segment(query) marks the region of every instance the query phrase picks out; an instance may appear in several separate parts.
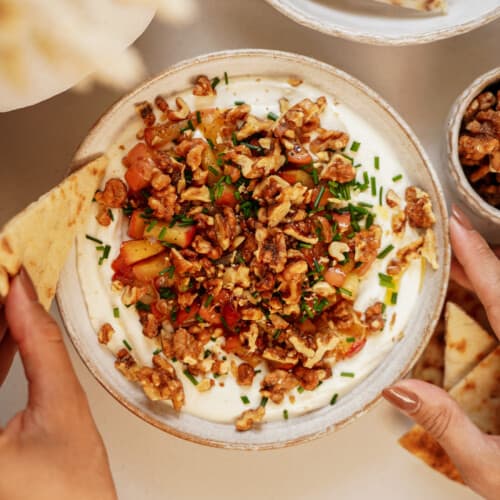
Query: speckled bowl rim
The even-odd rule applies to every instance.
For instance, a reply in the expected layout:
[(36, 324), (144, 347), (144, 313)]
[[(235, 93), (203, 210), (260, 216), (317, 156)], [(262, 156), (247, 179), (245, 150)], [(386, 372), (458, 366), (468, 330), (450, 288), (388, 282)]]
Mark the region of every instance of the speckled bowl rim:
[(281, 0), (266, 0), (270, 5), (287, 17), (299, 24), (303, 26), (329, 35), (372, 45), (383, 45), (400, 46), (424, 44), (429, 43), (464, 34), (487, 24), (495, 20), (500, 17), (500, 6), (491, 12), (471, 21), (451, 27), (425, 32), (418, 35), (399, 37), (393, 37), (381, 35), (367, 34), (361, 33), (339, 25), (329, 23), (327, 24), (315, 17), (306, 15), (300, 10), (294, 6), (284, 5)]
[(489, 71), (475, 79), (456, 99), (450, 111), (447, 123), (447, 148), (448, 168), (451, 176), (455, 183), (456, 190), (464, 201), (473, 212), (490, 221), (500, 226), (500, 210), (487, 203), (474, 189), (470, 183), (459, 160), (458, 148), (459, 134), (464, 114), (467, 108), (474, 98), (482, 92), (487, 87), (495, 83), (500, 83), (500, 66)]
[[(429, 315), (429, 321), (423, 330), (418, 347), (405, 365), (401, 367), (392, 383), (406, 376), (425, 348), (437, 324), (445, 299), (449, 277), (451, 257), (448, 232), (448, 219), (445, 198), (439, 181), (424, 150), (414, 133), (393, 108), (374, 91), (350, 75), (330, 65), (302, 55), (286, 52), (262, 49), (236, 49), (211, 53), (179, 62), (141, 85), (123, 97), (101, 115), (77, 149), (74, 156), (75, 159), (88, 141), (98, 130), (101, 123), (110, 114), (156, 82), (187, 68), (193, 67), (200, 63), (234, 58), (264, 56), (273, 59), (283, 59), (296, 63), (315, 67), (343, 80), (368, 96), (394, 121), (416, 149), (431, 181), (437, 200), (436, 212), (441, 223), (445, 245), (443, 249), (443, 265), (438, 272), (442, 274), (441, 284), (438, 299)], [(121, 404), (141, 419), (159, 429), (187, 441), (217, 448), (237, 450), (265, 450), (278, 449), (308, 442), (340, 429), (357, 419), (376, 405), (381, 399), (381, 394), (364, 404), (362, 408), (342, 420), (326, 425), (322, 430), (303, 435), (299, 437), (281, 441), (255, 444), (226, 442), (202, 437), (182, 431), (151, 416), (119, 394), (105, 379), (96, 363), (82, 353), (78, 332), (66, 310), (61, 288), (59, 285), (56, 298), (61, 317), (74, 347), (82, 361), (103, 388)], [(69, 171), (75, 170), (83, 162), (75, 160)]]

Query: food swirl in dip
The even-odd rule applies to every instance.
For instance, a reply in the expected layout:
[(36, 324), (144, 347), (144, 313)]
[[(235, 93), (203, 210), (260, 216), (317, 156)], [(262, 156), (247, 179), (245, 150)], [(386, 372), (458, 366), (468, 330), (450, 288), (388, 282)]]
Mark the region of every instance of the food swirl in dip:
[[(168, 102), (162, 97), (136, 105), (143, 124), (132, 142), (130, 133), (121, 147), (121, 161), (112, 163), (105, 186), (95, 195), (95, 220), (89, 223), (87, 237), (79, 241), (78, 267), (91, 318), (100, 339), (116, 355), (115, 366), (131, 381), (139, 383), (149, 399), (169, 401), (173, 407), (215, 421), (234, 421), (238, 430), (245, 431), (265, 419), (287, 418), (333, 403), (371, 372), (402, 334), (419, 290), (425, 259), (436, 269), (433, 226), (435, 220), (428, 194), (407, 182), (403, 171), (384, 143), (369, 144), (379, 136), (358, 117), (302, 82), (242, 78), (229, 81), (226, 74), (222, 80), (199, 76), (193, 89)], [(344, 121), (354, 129), (357, 136), (350, 137)]]

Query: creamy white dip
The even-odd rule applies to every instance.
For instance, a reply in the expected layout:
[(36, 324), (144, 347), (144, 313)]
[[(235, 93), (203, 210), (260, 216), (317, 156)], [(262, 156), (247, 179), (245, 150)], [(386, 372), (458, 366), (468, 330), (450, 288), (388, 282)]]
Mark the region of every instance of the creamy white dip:
[[(121, 293), (111, 291), (112, 275), (111, 263), (118, 255), (121, 242), (127, 238), (127, 219), (120, 210), (113, 210), (114, 220), (109, 227), (101, 227), (96, 220), (97, 206), (94, 206), (84, 234), (77, 241), (78, 271), (91, 322), (96, 332), (108, 321), (116, 331), (107, 347), (115, 354), (124, 347), (124, 339), (132, 348), (132, 354), (139, 364), (150, 366), (153, 351), (158, 347), (154, 341), (145, 337), (135, 308), (126, 308), (121, 301)], [(396, 249), (382, 260), (376, 260), (363, 280), (355, 304), (355, 310), (363, 311), (377, 301), (385, 301), (387, 289), (380, 286), (378, 273), (386, 271), (387, 264), (397, 250), (419, 237), (415, 230), (407, 226), (403, 238), (392, 234), (390, 221), (391, 215), (386, 206), (379, 206), (379, 188), (383, 185), (384, 195), (390, 187), (403, 199), (405, 188), (409, 185), (403, 165), (399, 164), (386, 139), (361, 116), (327, 94), (328, 105), (321, 118), (322, 126), (327, 129), (340, 129), (348, 132), (351, 139), (361, 143), (358, 152), (346, 151), (359, 165), (357, 179), (361, 180), (364, 172), (377, 178), (377, 196), (372, 196), (370, 188), (364, 192), (352, 191), (353, 203), (366, 202), (374, 205), (375, 221), (383, 230), (381, 250), (391, 243)], [(408, 267), (399, 284), (399, 289), (404, 291), (396, 305), (387, 305), (385, 326), (382, 332), (370, 336), (364, 348), (352, 358), (336, 363), (333, 367), (333, 375), (313, 391), (292, 391), (294, 403), (287, 396), (281, 405), (267, 402), (265, 421), (283, 419), (283, 410), (287, 410), (289, 417), (300, 415), (329, 404), (334, 394), (338, 394), (338, 400), (371, 373), (404, 333), (410, 313), (417, 302), (422, 276), (421, 260), (416, 260)], [(292, 105), (306, 97), (314, 100), (325, 93), (305, 83), (294, 88), (285, 81), (275, 79), (237, 78), (226, 85), (222, 81), (217, 88), (217, 97), (194, 97), (190, 89), (179, 94), (192, 109), (234, 107), (234, 101), (244, 101), (252, 107), (252, 114), (264, 118), (270, 111), (279, 115), (279, 99), (286, 96)], [(183, 373), (182, 363), (174, 362), (177, 372), (184, 386), (186, 403), (182, 410), (205, 419), (220, 422), (232, 422), (246, 409), (257, 407), (261, 400), (260, 383), (266, 372), (264, 365), (259, 367), (262, 371), (256, 375), (252, 388), (240, 387), (231, 374), (219, 377), (212, 389), (207, 392), (199, 392)], [(120, 160), (137, 141), (136, 134), (143, 124), (138, 118), (122, 134), (108, 152), (110, 163), (103, 185), (108, 178), (123, 177), (125, 170)], [(86, 238), (85, 233), (111, 246), (109, 258), (99, 265), (100, 252), (95, 249), (98, 244)], [(215, 345), (206, 346), (213, 352), (233, 358), (219, 349), (224, 340), (220, 338)], [(380, 157), (380, 169), (376, 171), (374, 159)], [(251, 404), (244, 404), (240, 396), (246, 396)], [(353, 378), (342, 376), (341, 372), (354, 374)], [(391, 179), (401, 174), (402, 178), (396, 182)], [(119, 312), (119, 318), (113, 316), (115, 307)], [(110, 364), (115, 359), (110, 355)]]

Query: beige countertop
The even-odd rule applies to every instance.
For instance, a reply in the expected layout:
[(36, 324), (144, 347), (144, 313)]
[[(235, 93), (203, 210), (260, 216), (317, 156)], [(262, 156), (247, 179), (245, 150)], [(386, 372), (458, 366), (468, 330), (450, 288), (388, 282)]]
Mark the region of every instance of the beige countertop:
[[(88, 394), (94, 414), (107, 445), (121, 500), (170, 498), (187, 499), (313, 498), (372, 499), (392, 498), (419, 499), (423, 498), (460, 500), (475, 497), (468, 490), (447, 480), (422, 465), (398, 446), (395, 439), (410, 425), (384, 403), (343, 430), (317, 441), (287, 449), (269, 452), (232, 452), (207, 448), (176, 439), (144, 423), (119, 405), (93, 378), (69, 345), (77, 372)], [(232, 48), (270, 48), (302, 53), (327, 62), (352, 74), (379, 92), (406, 120), (423, 143), (437, 171), (449, 200), (455, 196), (443, 163), (445, 120), (454, 99), (474, 78), (499, 64), (500, 21), (460, 37), (422, 46), (396, 48), (367, 46), (329, 37), (301, 27), (276, 12), (261, 0), (204, 0), (199, 22), (192, 27), (173, 29), (154, 22), (136, 44), (143, 54), (151, 74), (158, 73), (174, 62), (210, 51)], [(0, 224), (59, 181), (66, 171), (73, 152), (90, 127), (104, 110), (120, 96), (112, 91), (98, 88), (87, 94), (68, 92), (33, 107), (0, 115)], [(26, 402), (26, 384), (18, 358), (6, 383), (0, 392), (0, 425), (4, 424)]]

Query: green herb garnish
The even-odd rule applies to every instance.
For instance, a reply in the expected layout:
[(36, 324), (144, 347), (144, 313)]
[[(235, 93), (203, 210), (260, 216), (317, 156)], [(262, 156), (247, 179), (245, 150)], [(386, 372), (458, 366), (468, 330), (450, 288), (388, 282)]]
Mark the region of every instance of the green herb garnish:
[(190, 380), (193, 385), (197, 386), (199, 382), (198, 381), (187, 369), (183, 371), (184, 375)]
[(126, 339), (125, 339), (122, 341), (126, 348), (130, 351), (132, 351), (132, 347)]
[(89, 235), (84, 236), (89, 240), (99, 244), (103, 244), (103, 241), (99, 239)]
[(341, 372), (339, 376), (352, 378), (356, 375), (352, 372)]
[(351, 151), (356, 152), (358, 151), (361, 144), (359, 142), (355, 141), (354, 141), (351, 146), (350, 149)]
[(246, 396), (241, 396), (241, 402), (242, 400), (243, 404), (248, 405), (250, 402), (249, 398)]
[(394, 248), (395, 247), (391, 244), (389, 245), (377, 255), (377, 259), (382, 259), (388, 255)]
[(275, 121), (279, 118), (278, 115), (273, 112), (269, 112), (267, 116), (268, 119)]

